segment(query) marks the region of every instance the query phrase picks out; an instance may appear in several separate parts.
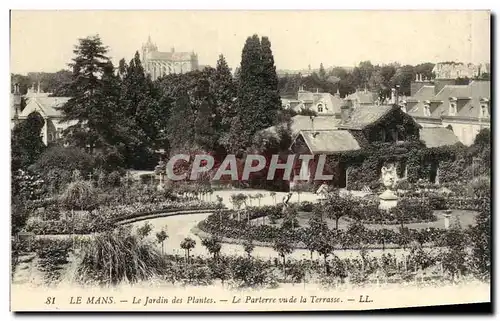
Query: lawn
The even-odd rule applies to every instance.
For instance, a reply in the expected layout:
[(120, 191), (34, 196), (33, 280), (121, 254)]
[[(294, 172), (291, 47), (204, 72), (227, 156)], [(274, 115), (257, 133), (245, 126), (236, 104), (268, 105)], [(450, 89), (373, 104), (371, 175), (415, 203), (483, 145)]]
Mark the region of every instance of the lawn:
[[(474, 211), (460, 210), (452, 210), (451, 213), (450, 223), (454, 222), (454, 218), (458, 217), (460, 223), (462, 228), (466, 228), (470, 225), (475, 225), (475, 218), (478, 213)], [(440, 228), (444, 228), (444, 222), (443, 211), (434, 211), (438, 219), (438, 221), (426, 223), (417, 223), (405, 224), (405, 227), (412, 229)], [(302, 227), (307, 227), (309, 219), (313, 214), (310, 212), (299, 212), (298, 217), (299, 225)], [(398, 230), (401, 225), (369, 224), (364, 224), (365, 227), (369, 229), (384, 229), (382, 228)], [(350, 223), (350, 220), (343, 218), (339, 219), (339, 229), (346, 229)], [(335, 228), (335, 221), (330, 219), (326, 219), (329, 228)], [(280, 225), (282, 223), (282, 219), (278, 219), (276, 225)], [(258, 219), (258, 223), (261, 223), (262, 219)], [(265, 223), (270, 224), (267, 219)]]

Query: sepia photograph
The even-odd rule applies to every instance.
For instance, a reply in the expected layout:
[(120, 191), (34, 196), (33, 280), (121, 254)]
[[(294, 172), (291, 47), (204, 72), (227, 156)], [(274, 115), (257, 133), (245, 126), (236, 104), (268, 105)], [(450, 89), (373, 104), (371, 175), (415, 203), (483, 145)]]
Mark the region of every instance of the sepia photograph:
[(491, 12), (486, 10), (383, 11), (379, 10), (196, 11), (182, 10), (10, 10), (10, 308), (12, 312), (103, 311), (364, 311), (482, 304), (479, 309), (491, 313), (491, 214), (492, 159), (491, 144)]

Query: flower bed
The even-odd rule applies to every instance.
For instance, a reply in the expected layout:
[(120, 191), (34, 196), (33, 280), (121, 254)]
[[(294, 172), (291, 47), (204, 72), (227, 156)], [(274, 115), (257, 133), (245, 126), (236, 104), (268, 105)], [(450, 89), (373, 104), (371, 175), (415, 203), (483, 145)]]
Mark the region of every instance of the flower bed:
[(145, 215), (180, 210), (213, 209), (217, 206), (215, 203), (209, 203), (196, 200), (198, 201), (176, 202), (168, 201), (159, 203), (143, 204), (123, 205), (112, 207), (104, 207), (96, 210), (75, 212), (73, 219), (67, 212), (63, 219), (57, 220), (43, 220), (39, 217), (31, 217), (27, 222), (25, 229), (27, 231), (39, 235), (81, 234), (87, 234), (109, 230), (115, 227), (115, 222), (119, 220), (130, 219), (140, 217)]
[[(359, 235), (353, 235), (351, 231), (347, 231), (339, 230), (334, 233), (335, 237), (332, 241), (336, 248), (341, 249), (356, 248), (358, 244), (376, 245), (382, 248), (389, 244), (406, 245), (413, 241), (415, 241), (421, 244), (438, 243), (445, 229), (430, 228), (421, 230), (404, 228), (403, 230), (395, 231), (391, 229), (381, 229), (377, 230), (363, 229)], [(269, 225), (252, 225), (243, 219), (239, 221), (232, 219), (228, 213), (225, 213), (220, 216), (216, 214), (212, 214), (205, 220), (198, 224), (198, 228), (203, 232), (231, 239), (249, 239), (270, 244), (273, 243), (280, 234), (281, 227)], [(305, 248), (311, 237), (309, 227), (286, 230), (290, 241), (297, 248)]]

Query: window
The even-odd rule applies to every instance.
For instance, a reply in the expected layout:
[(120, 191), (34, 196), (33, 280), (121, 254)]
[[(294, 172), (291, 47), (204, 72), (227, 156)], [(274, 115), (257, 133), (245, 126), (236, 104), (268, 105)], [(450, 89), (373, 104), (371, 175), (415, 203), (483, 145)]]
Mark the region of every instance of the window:
[(457, 107), (456, 103), (452, 102), (451, 104), (450, 102), (450, 115), (453, 116), (457, 114)]
[(319, 113), (323, 112), (324, 108), (324, 105), (320, 103), (320, 104), (317, 105), (317, 110)]
[(481, 112), (480, 117), (483, 118), (488, 118), (489, 116), (488, 106), (484, 104), (482, 105), (481, 106)]
[(424, 108), (424, 116), (430, 117), (431, 116), (430, 107), (429, 105), (425, 105)]

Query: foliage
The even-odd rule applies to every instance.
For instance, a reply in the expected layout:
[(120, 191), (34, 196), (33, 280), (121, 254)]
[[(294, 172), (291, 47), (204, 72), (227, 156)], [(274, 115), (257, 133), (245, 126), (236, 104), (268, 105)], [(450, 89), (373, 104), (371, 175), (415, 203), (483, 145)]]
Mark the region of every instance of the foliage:
[(132, 234), (130, 230), (122, 228), (118, 230), (95, 235), (89, 242), (85, 243), (82, 249), (81, 260), (76, 274), (80, 282), (96, 282), (100, 284), (116, 284), (123, 281), (127, 281), (133, 283), (151, 278), (153, 276), (161, 274), (166, 270), (166, 264), (154, 245), (149, 241)]
[(235, 116), (232, 120), (230, 131), (224, 139), (224, 143), (227, 150), (235, 154), (241, 154), (251, 145), (254, 134), (275, 124), (276, 124), (278, 111), (282, 108), (278, 88), (278, 81), (270, 41), (266, 36), (260, 39), (258, 35), (253, 35), (252, 37), (248, 37), (242, 51), (241, 67), (237, 84), (237, 102), (235, 112)]
[(194, 248), (196, 244), (196, 241), (188, 237), (187, 237), (180, 243), (180, 247), (186, 251), (186, 258), (189, 259), (190, 254), (190, 250)]
[(237, 287), (251, 287), (262, 286), (268, 284), (273, 285), (276, 281), (273, 279), (272, 268), (269, 263), (265, 262), (261, 260), (247, 257), (236, 257), (230, 264), (230, 268), (232, 272), (232, 278), (236, 284)]
[(492, 214), (489, 200), (482, 203), (480, 214), (476, 218), (476, 225), (470, 228), (470, 239), (472, 243), (472, 252), (471, 263), (472, 271), (479, 279), (488, 280), (491, 276), (491, 237), (492, 233), (491, 220), (491, 214)]
[(95, 169), (96, 163), (95, 158), (87, 153), (82, 149), (75, 147), (65, 147), (57, 145), (54, 145), (45, 150), (36, 161), (31, 168), (33, 172), (41, 176), (47, 184), (50, 191), (57, 193), (63, 190), (72, 179), (72, 175), (73, 171), (77, 170), (85, 177)]
[(26, 170), (31, 164), (35, 163), (39, 156), (43, 153), (45, 146), (42, 140), (41, 131), (45, 123), (45, 121), (39, 113), (34, 112), (28, 115), (27, 119), (16, 125), (12, 131), (11, 140), (11, 171), (17, 171), (18, 169), (22, 169)]
[(443, 237), (441, 241), (446, 248), (446, 250), (442, 253), (441, 257), (442, 257), (443, 268), (451, 274), (452, 281), (457, 274), (463, 275), (467, 269), (467, 263), (465, 259), (467, 257), (465, 249), (466, 243), (467, 242), (465, 233), (462, 230), (458, 221), (452, 224), (451, 228), (447, 230)]
[(148, 237), (151, 232), (153, 228), (153, 227), (150, 223), (146, 221), (141, 227), (137, 228), (137, 233), (138, 237), (142, 239)]
[(25, 226), (29, 216), (29, 212), (26, 206), (26, 202), (19, 199), (15, 199), (11, 205), (11, 235), (14, 235), (20, 231)]
[(69, 184), (61, 197), (61, 201), (64, 206), (69, 209), (84, 210), (92, 210), (97, 206), (96, 202), (96, 198), (97, 194), (95, 188), (90, 183), (83, 181), (76, 181)]
[(54, 283), (60, 280), (62, 266), (68, 263), (68, 259), (71, 245), (71, 240), (42, 240), (37, 241), (35, 248), (36, 253), (38, 257), (38, 261), (39, 269), (44, 272), (44, 278), (47, 283)]
[(207, 251), (215, 257), (213, 258), (217, 258), (220, 252), (221, 248), (221, 244), (220, 240), (216, 237), (214, 237), (212, 236), (211, 238), (207, 238), (202, 240), (202, 244), (205, 248), (206, 246)]

